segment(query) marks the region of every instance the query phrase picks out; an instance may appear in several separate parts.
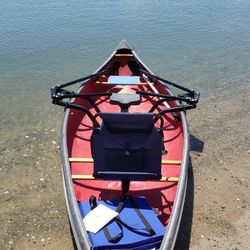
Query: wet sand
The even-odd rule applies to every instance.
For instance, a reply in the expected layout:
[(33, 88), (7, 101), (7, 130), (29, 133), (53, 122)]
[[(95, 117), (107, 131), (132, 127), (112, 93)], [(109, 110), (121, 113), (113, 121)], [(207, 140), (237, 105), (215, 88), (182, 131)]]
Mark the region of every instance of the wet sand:
[[(250, 113), (249, 82), (232, 86), (227, 85), (219, 89), (213, 94), (202, 96), (198, 109), (188, 112), (188, 118), (190, 126), (191, 152), (191, 162), (188, 187), (182, 222), (176, 244), (176, 249), (247, 249), (250, 244), (250, 235), (249, 184), (250, 148), (249, 135)], [(71, 236), (65, 204), (62, 180), (59, 141), (61, 115), (62, 109), (52, 107), (47, 121), (38, 123), (36, 128), (18, 129), (13, 133), (3, 130), (0, 155), (0, 181), (1, 185), (0, 198), (0, 249), (74, 249)]]

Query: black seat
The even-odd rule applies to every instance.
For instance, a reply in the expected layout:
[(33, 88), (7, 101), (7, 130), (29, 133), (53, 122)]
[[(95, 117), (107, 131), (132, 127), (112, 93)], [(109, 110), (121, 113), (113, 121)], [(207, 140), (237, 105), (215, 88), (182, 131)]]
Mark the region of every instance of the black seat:
[(141, 96), (138, 94), (119, 93), (118, 93), (112, 93), (112, 94), (110, 98), (110, 104), (115, 104), (120, 106), (122, 112), (127, 112), (128, 108), (132, 105), (139, 105), (141, 102)]
[(94, 160), (94, 177), (99, 178), (113, 180), (138, 180), (161, 179), (161, 173), (162, 139), (162, 134), (154, 125), (154, 113), (101, 113), (102, 121), (103, 121), (101, 127), (93, 133), (92, 142), (92, 152)]

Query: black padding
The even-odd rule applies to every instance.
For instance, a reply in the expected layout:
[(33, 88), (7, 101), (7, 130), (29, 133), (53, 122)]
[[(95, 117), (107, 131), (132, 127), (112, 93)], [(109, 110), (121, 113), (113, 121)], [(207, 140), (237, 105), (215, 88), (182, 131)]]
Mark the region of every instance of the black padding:
[(111, 97), (110, 98), (110, 104), (116, 104), (120, 106), (122, 108), (129, 108), (129, 106), (134, 105), (139, 105), (141, 102), (141, 96), (138, 94), (119, 93), (118, 93), (112, 93)]
[(157, 179), (161, 178), (161, 167), (162, 133), (159, 133), (154, 126), (152, 113), (102, 113), (103, 122), (99, 132), (93, 134), (92, 148), (92, 152), (94, 160), (94, 176), (105, 179), (116, 180), (140, 180)]

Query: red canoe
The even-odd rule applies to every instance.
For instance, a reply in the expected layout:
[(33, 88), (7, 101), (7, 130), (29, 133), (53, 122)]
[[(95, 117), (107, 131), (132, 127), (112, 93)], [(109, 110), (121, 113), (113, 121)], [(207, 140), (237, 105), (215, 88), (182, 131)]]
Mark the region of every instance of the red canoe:
[[(51, 88), (53, 103), (66, 107), (63, 121), (61, 150), (62, 154), (64, 188), (68, 212), (75, 241), (78, 249), (173, 249), (181, 218), (185, 197), (187, 181), (187, 173), (189, 162), (189, 136), (186, 118), (184, 111), (195, 107), (199, 97), (199, 93), (153, 75), (124, 39), (103, 65), (92, 75), (61, 85)], [(154, 244), (153, 236), (149, 244), (135, 242), (135, 246), (131, 245), (124, 245), (118, 240), (110, 246), (104, 244), (96, 247), (92, 236), (87, 232), (83, 222), (84, 215), (80, 208), (80, 204), (88, 204), (90, 197), (96, 197), (98, 202), (105, 201), (116, 201), (121, 199), (121, 192), (132, 197), (143, 197), (165, 230), (160, 242)], [(134, 156), (127, 161), (127, 155), (133, 151), (124, 153), (117, 145), (125, 141), (123, 127), (128, 130), (128, 126), (136, 127), (129, 136), (138, 139), (139, 143), (150, 144), (145, 152), (141, 154), (142, 148), (138, 151), (141, 156)], [(102, 132), (105, 137), (121, 140), (109, 152), (104, 144), (100, 143), (105, 139), (99, 137)], [(112, 131), (105, 135), (103, 127), (106, 122), (108, 127), (111, 122), (118, 124), (115, 135), (111, 135)], [(154, 133), (159, 143), (154, 145), (149, 143), (152, 138), (152, 130), (145, 130), (146, 123), (153, 124)], [(170, 91), (168, 86), (176, 87), (187, 93), (175, 97)], [(64, 88), (78, 82), (82, 83), (77, 92), (68, 91)], [(142, 130), (149, 134), (141, 137)], [(65, 98), (70, 98), (70, 102), (65, 102)], [(162, 144), (156, 134), (162, 138)], [(147, 165), (147, 169), (143, 169), (143, 164)], [(127, 235), (123, 235), (124, 242)], [(112, 140), (109, 144), (115, 144)], [(131, 163), (129, 167), (125, 165)]]

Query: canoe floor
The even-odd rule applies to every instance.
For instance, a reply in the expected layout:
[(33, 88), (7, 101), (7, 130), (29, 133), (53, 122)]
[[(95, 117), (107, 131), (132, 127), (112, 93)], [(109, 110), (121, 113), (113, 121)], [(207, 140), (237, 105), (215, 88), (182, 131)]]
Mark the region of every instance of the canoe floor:
[[(168, 223), (176, 193), (177, 185), (177, 181), (166, 182), (154, 181), (138, 182), (132, 181), (130, 187), (130, 194), (138, 196), (145, 196), (150, 205), (156, 213), (163, 224), (166, 226)], [(69, 157), (76, 158), (91, 158), (90, 141), (92, 130), (92, 123), (88, 116), (80, 111), (71, 109), (67, 125), (67, 135), (68, 151)], [(121, 194), (121, 181), (88, 180), (73, 180), (76, 197), (78, 201), (87, 201), (92, 194), (100, 200), (115, 200), (120, 198)], [(181, 121), (176, 120), (171, 113), (164, 114), (164, 145), (168, 152), (161, 158), (164, 160), (174, 160), (181, 161), (183, 148), (183, 134)], [(81, 90), (85, 93), (95, 92), (135, 93), (136, 90), (151, 91), (149, 86), (145, 84), (125, 86), (118, 85), (102, 84), (91, 81)], [(92, 175), (93, 171), (93, 162), (70, 162), (71, 171), (72, 175)], [(99, 97), (94, 100), (102, 112), (120, 112), (119, 106), (109, 104), (109, 97)], [(162, 176), (167, 177), (179, 177), (180, 168), (180, 164), (162, 164)], [(128, 112), (148, 112), (152, 105), (156, 100), (156, 98), (142, 98), (142, 103), (138, 106), (131, 106)], [(79, 104), (83, 104), (88, 107), (92, 114), (96, 113), (95, 109), (85, 100), (76, 98), (75, 102)], [(168, 94), (167, 90), (157, 83), (155, 86), (160, 93)], [(119, 72), (123, 75), (129, 75), (128, 69), (124, 68)], [(158, 107), (161, 109), (165, 108), (163, 104)]]

